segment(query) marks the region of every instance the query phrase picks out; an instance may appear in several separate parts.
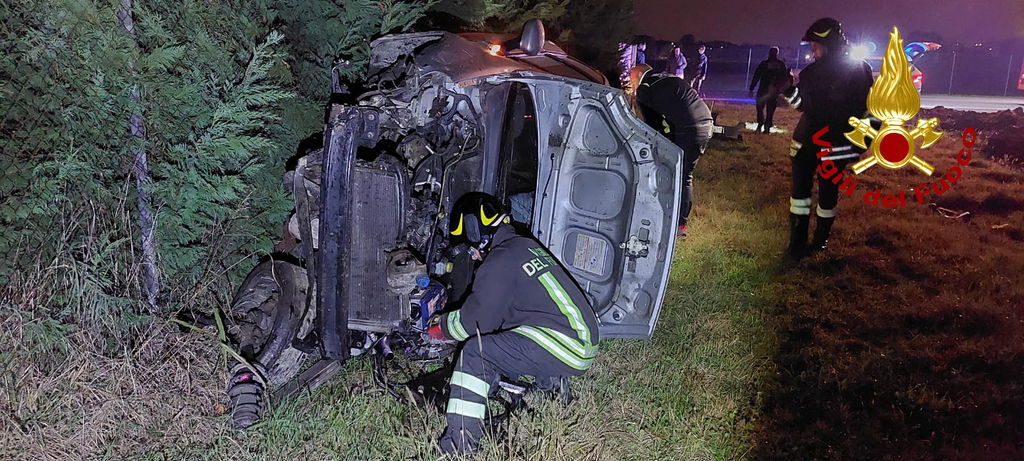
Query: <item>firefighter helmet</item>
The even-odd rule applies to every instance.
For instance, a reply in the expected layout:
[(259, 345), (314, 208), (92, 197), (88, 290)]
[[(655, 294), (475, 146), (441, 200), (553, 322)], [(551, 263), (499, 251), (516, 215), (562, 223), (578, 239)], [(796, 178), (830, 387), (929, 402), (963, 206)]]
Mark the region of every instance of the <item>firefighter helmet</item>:
[(848, 45), (847, 39), (842, 29), (841, 23), (833, 18), (827, 17), (816, 20), (807, 30), (802, 40), (804, 42), (816, 42), (832, 49)]
[(489, 194), (478, 192), (472, 192), (464, 195), (456, 201), (449, 216), (449, 236), (453, 243), (461, 243), (466, 242), (481, 247), (487, 244), (500, 225), (510, 223), (510, 218), (501, 202), (495, 197)]

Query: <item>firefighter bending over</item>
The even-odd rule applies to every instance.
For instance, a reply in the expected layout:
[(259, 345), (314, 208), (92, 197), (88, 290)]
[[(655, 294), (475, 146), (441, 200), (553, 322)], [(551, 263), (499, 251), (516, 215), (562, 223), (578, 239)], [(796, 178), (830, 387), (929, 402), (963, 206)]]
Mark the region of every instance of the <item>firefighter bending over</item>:
[(441, 450), (448, 453), (470, 453), (476, 451), (483, 433), (487, 398), (502, 376), (518, 379), (522, 375), (533, 375), (541, 387), (548, 382), (566, 386), (566, 377), (585, 373), (596, 356), (599, 337), (597, 318), (587, 298), (571, 277), (542, 245), (532, 238), (518, 235), (496, 197), (481, 193), (470, 193), (457, 200), (450, 215), (449, 233), (453, 243), (468, 242), (475, 258), (483, 259), (475, 273), (471, 290), (460, 309), (436, 317), (437, 324), (427, 331), (434, 338), (464, 341), (450, 381), (450, 396), (446, 412), (448, 426), (440, 441)]
[(653, 73), (649, 65), (639, 65), (630, 70), (630, 91), (635, 93), (635, 102), (645, 122), (652, 127), (662, 133), (683, 150), (682, 199), (677, 235), (684, 239), (687, 235), (687, 225), (693, 202), (693, 169), (706, 147), (712, 135), (714, 123), (711, 111), (693, 88), (683, 79), (673, 75)]
[[(865, 61), (852, 59), (849, 54), (849, 45), (839, 22), (831, 18), (824, 18), (812, 23), (802, 40), (811, 44), (815, 61), (800, 72), (798, 86), (787, 89), (785, 96), (790, 105), (803, 113), (794, 132), (790, 153), (792, 157), (792, 194), (790, 200), (790, 239), (788, 253), (794, 260), (805, 256), (810, 215), (813, 182), (818, 166), (825, 160), (832, 160), (839, 172), (857, 159), (863, 150), (856, 148), (843, 135), (853, 129), (848, 122), (850, 117), (864, 118), (867, 113), (867, 99), (873, 79), (870, 67)], [(835, 218), (839, 192), (838, 185), (824, 178), (819, 178), (815, 229), (810, 251), (825, 250)], [(832, 152), (820, 158), (818, 152), (824, 152), (823, 147), (814, 143), (814, 136), (825, 128), (829, 130), (818, 140), (830, 143)]]

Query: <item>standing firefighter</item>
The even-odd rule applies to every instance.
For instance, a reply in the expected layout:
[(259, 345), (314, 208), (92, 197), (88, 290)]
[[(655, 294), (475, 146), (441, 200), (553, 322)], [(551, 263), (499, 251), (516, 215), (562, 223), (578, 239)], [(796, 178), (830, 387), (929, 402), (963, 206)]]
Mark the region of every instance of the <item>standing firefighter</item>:
[(773, 126), (773, 119), (779, 96), (786, 87), (790, 85), (790, 75), (785, 62), (778, 58), (779, 47), (770, 47), (768, 58), (759, 64), (750, 83), (749, 89), (752, 94), (756, 85), (758, 89), (756, 100), (757, 130), (768, 134)]
[[(831, 18), (823, 18), (813, 23), (804, 35), (803, 41), (810, 43), (815, 61), (800, 72), (798, 85), (785, 91), (786, 98), (791, 106), (803, 113), (794, 132), (790, 153), (792, 157), (792, 195), (790, 201), (790, 240), (788, 253), (794, 260), (805, 256), (811, 204), (813, 180), (819, 168), (826, 160), (840, 172), (862, 153), (845, 138), (844, 133), (853, 131), (848, 121), (851, 117), (864, 118), (867, 112), (867, 97), (873, 82), (870, 66), (864, 61), (852, 59), (849, 55), (849, 45), (839, 22)], [(836, 214), (840, 186), (831, 180), (820, 177), (818, 187), (817, 221), (811, 246), (812, 251), (825, 249)]]
[(714, 124), (711, 111), (690, 85), (682, 78), (668, 74), (654, 74), (650, 66), (640, 65), (630, 71), (630, 91), (635, 91), (635, 102), (647, 124), (661, 132), (683, 150), (682, 199), (677, 235), (683, 238), (687, 237), (687, 225), (693, 202), (693, 170), (712, 135)]
[(472, 192), (460, 198), (453, 207), (449, 229), (453, 242), (468, 242), (475, 257), (483, 260), (476, 272), (471, 291), (459, 310), (444, 314), (437, 318), (438, 323), (427, 331), (434, 338), (464, 341), (450, 384), (450, 397), (446, 412), (448, 426), (440, 441), (441, 449), (448, 453), (467, 453), (475, 451), (483, 434), (487, 397), (502, 375), (516, 379), (523, 375), (535, 376), (542, 389), (545, 385), (567, 387), (566, 377), (585, 373), (596, 356), (599, 337), (597, 320), (591, 305), (570, 276), (544, 247), (534, 239), (517, 235), (499, 201), (491, 195)]

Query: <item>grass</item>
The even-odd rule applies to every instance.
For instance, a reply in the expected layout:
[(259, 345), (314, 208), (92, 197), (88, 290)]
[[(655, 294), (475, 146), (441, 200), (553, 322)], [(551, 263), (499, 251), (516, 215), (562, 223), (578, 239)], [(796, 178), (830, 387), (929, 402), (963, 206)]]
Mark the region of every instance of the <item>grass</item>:
[[(863, 204), (862, 193), (876, 188), (890, 194), (929, 182), (935, 183), (952, 165), (961, 146), (960, 131), (976, 121), (989, 124), (978, 128), (981, 141), (996, 133), (991, 121), (1008, 116), (967, 114), (963, 120), (942, 118), (943, 126), (956, 126), (937, 144), (919, 154), (935, 165), (937, 172), (931, 179), (912, 169), (888, 170), (875, 167), (864, 173), (859, 193), (842, 200), (830, 251), (780, 273), (776, 281), (779, 310), (774, 322), (778, 340), (773, 362), (776, 367), (760, 413), (764, 423), (757, 432), (758, 457), (784, 459), (1024, 459), (1024, 361), (1024, 283), (1024, 256), (1021, 233), (1024, 223), (1022, 171), (980, 157), (981, 144), (960, 179), (949, 191), (929, 196), (937, 205), (973, 213), (969, 222), (944, 218), (921, 203), (893, 210)], [(786, 161), (769, 160), (760, 176), (768, 182), (785, 182)], [(793, 114), (786, 113), (783, 125), (793, 126)], [(772, 139), (774, 152), (783, 150), (780, 140)]]
[[(747, 135), (745, 141), (716, 143), (698, 164), (695, 209), (689, 239), (678, 245), (662, 317), (652, 341), (605, 340), (593, 370), (571, 382), (578, 400), (569, 407), (531, 399), (532, 412), (517, 415), (503, 444), (487, 443), (479, 459), (795, 459), (962, 458), (1019, 459), (1022, 452), (1024, 292), (1022, 287), (1024, 214), (1015, 198), (1024, 196), (1024, 174), (977, 156), (956, 187), (939, 198), (940, 205), (975, 212), (970, 223), (948, 220), (917, 204), (896, 210), (874, 208), (844, 197), (830, 252), (792, 265), (782, 263), (789, 184), (788, 136)], [(183, 333), (168, 324), (150, 327), (117, 354), (98, 350), (90, 333), (39, 315), (24, 293), (8, 293), (0, 304), (0, 344), (20, 345), (0, 350), (0, 459), (436, 459), (433, 444), (445, 424), (440, 414), (403, 406), (373, 387), (367, 362), (349, 362), (344, 377), (309, 396), (281, 405), (260, 425), (242, 434), (226, 428), (223, 356), (207, 336)], [(923, 177), (911, 171), (886, 171), (876, 167), (863, 175), (863, 186), (889, 190), (917, 185)], [(925, 154), (941, 172), (950, 166), (956, 140), (949, 135)], [(752, 108), (720, 107), (723, 122), (751, 119)], [(793, 127), (794, 115), (780, 110), (779, 125)]]

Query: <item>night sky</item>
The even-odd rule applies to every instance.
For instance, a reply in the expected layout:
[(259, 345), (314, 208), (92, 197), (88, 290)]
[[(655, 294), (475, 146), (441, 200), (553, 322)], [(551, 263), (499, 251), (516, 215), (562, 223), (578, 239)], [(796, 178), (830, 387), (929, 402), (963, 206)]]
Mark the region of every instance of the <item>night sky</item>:
[(685, 33), (693, 33), (698, 41), (725, 40), (737, 43), (760, 43), (787, 46), (796, 44), (807, 27), (817, 18), (831, 16), (841, 20), (851, 40), (861, 33), (882, 37), (895, 24), (905, 36), (915, 31), (939, 33), (946, 44), (984, 42), (1024, 35), (1024, 0), (761, 0), (753, 1), (731, 0), (635, 0), (638, 33), (649, 35), (659, 39), (677, 40)]

